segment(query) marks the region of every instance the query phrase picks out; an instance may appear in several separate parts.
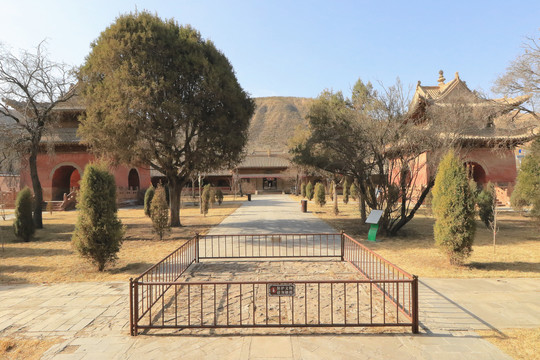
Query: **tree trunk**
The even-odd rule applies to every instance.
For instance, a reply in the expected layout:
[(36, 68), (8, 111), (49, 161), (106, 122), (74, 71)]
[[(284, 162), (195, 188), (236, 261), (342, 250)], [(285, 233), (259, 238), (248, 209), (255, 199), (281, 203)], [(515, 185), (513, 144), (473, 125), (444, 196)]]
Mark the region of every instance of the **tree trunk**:
[(172, 177), (167, 179), (169, 183), (170, 205), (170, 227), (181, 227), (180, 216), (180, 198), (183, 186), (183, 183), (176, 178)]
[(388, 232), (390, 236), (395, 236), (399, 230), (413, 218), (416, 212), (420, 207), (434, 184), (434, 179), (431, 179), (428, 183), (426, 188), (424, 189), (415, 205), (408, 215), (400, 218), (398, 222), (394, 224)]
[(29, 162), (30, 172), (35, 201), (34, 208), (33, 219), (36, 229), (43, 229), (42, 214), (43, 192), (39, 178), (37, 168), (37, 152), (32, 151), (29, 158)]
[(359, 196), (358, 201), (361, 218), (362, 222), (366, 223), (365, 222), (367, 218), (366, 209), (366, 204), (364, 198), (364, 196), (361, 191), (360, 191), (358, 195)]

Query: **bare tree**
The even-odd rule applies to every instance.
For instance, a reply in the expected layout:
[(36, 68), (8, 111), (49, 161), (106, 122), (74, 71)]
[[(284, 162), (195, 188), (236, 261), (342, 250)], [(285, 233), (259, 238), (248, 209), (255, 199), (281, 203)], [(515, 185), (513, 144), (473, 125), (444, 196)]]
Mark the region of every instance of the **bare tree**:
[(291, 149), (293, 161), (354, 179), (358, 187), (360, 209), (363, 214), (363, 202), (368, 208), (384, 210), (379, 224), (380, 229), (393, 236), (413, 218), (434, 184), (436, 170), (442, 155), (452, 148), (462, 155), (476, 146), (474, 142), (479, 132), (492, 132), (487, 127), (490, 121), (502, 111), (499, 105), (481, 98), (471, 92), (463, 91), (463, 99), (457, 95), (443, 102), (418, 103), (419, 108), (410, 109), (407, 93), (399, 81), (392, 87), (382, 87), (378, 93), (369, 83), (365, 84), (358, 80), (351, 99), (345, 98), (341, 92), (324, 91), (312, 106), (308, 115), (311, 133)]
[(540, 38), (536, 39), (532, 37), (528, 37), (526, 42), (523, 46), (524, 52), (515, 59), (508, 67), (505, 74), (498, 77), (492, 91), (506, 95), (512, 95), (533, 94), (533, 109), (538, 108), (540, 104)]
[(17, 56), (4, 46), (0, 46), (0, 96), (2, 100), (0, 104), (0, 114), (12, 120), (10, 127), (13, 140), (13, 146), (28, 162), (35, 200), (35, 207), (33, 217), (36, 228), (43, 228), (41, 210), (43, 199), (43, 192), (37, 170), (37, 156), (40, 150), (40, 143), (45, 132), (52, 127), (56, 120), (55, 108), (58, 104), (68, 100), (74, 95), (68, 91), (75, 80), (73, 68), (63, 63), (57, 63), (49, 60), (44, 41), (36, 47), (35, 54), (24, 50)]

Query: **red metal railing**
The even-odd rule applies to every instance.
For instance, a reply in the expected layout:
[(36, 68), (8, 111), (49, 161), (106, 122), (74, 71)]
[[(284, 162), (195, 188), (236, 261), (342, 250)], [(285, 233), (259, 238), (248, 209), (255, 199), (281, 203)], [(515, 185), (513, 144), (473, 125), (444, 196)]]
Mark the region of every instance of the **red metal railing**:
[(276, 283), (270, 281), (214, 282), (141, 283), (142, 286), (159, 287), (170, 286), (169, 291), (162, 302), (157, 303), (154, 310), (154, 315), (149, 314), (137, 324), (137, 329), (193, 328), (313, 327), (342, 326), (412, 326), (407, 318), (399, 316), (400, 312), (397, 306), (390, 304), (387, 298), (375, 289), (386, 284), (404, 284), (405, 280), (383, 280), (379, 281), (361, 280), (329, 280), (325, 281), (288, 281), (287, 285), (295, 285), (296, 296), (270, 296), (267, 286)]
[(258, 258), (277, 258), (312, 257), (336, 257), (341, 256), (341, 234), (337, 233), (324, 233), (320, 234), (261, 234), (239, 235), (208, 235), (200, 236), (200, 259), (206, 259)]
[(347, 234), (343, 234), (343, 255), (342, 259), (348, 262), (356, 268), (366, 279), (374, 281), (381, 280), (391, 280), (390, 282), (374, 283), (376, 287), (385, 297), (389, 301), (408, 319), (410, 320), (413, 327), (413, 332), (418, 333), (418, 284), (417, 277), (406, 272), (358, 242)]
[[(277, 327), (366, 326), (411, 326), (414, 333), (418, 333), (418, 279), (402, 270), (362, 245), (346, 234), (268, 234), (264, 235), (240, 235), (196, 236), (136, 279), (130, 279), (130, 291), (131, 335), (137, 335), (140, 329), (177, 328)], [(250, 281), (206, 282), (192, 282), (178, 281), (183, 272), (194, 262), (199, 262), (199, 257), (212, 259), (231, 258), (292, 257), (339, 257), (359, 270), (365, 280), (321, 280), (299, 281)], [(268, 284), (284, 284), (296, 288), (295, 296), (271, 296)]]
[(186, 270), (191, 264), (198, 261), (198, 240), (195, 236), (135, 279), (130, 279), (130, 326), (132, 335), (137, 334), (137, 325), (146, 314), (152, 317), (152, 308), (161, 300), (163, 304), (165, 294), (173, 284)]

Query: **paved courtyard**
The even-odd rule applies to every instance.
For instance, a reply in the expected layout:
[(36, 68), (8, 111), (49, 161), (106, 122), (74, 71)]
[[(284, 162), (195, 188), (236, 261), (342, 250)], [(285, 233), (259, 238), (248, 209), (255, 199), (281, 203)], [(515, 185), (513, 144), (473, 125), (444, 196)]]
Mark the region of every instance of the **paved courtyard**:
[[(323, 329), (314, 334), (305, 335), (294, 329), (277, 329), (272, 331), (256, 329), (187, 331), (153, 332), (135, 337), (129, 336), (128, 311), (128, 283), (124, 282), (0, 286), (0, 336), (11, 335), (29, 337), (62, 337), (64, 341), (54, 346), (45, 353), (44, 359), (157, 359), (166, 358), (197, 359), (474, 359), (511, 359), (507, 355), (477, 335), (474, 330), (491, 329), (503, 332), (505, 328), (540, 327), (540, 279), (420, 279), (420, 310), (421, 334), (413, 335), (408, 328), (383, 334), (368, 330), (356, 334), (357, 329)], [(210, 233), (216, 234), (286, 232), (336, 232), (310, 213), (301, 213), (299, 205), (285, 196), (271, 196), (254, 196), (252, 202), (247, 202)]]

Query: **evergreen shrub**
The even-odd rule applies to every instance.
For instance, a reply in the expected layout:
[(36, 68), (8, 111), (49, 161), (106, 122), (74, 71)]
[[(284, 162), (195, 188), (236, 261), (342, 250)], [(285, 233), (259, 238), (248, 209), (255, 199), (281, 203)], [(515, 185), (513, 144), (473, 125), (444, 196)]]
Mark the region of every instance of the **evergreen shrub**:
[(152, 200), (155, 195), (155, 189), (151, 184), (150, 186), (146, 191), (144, 197), (144, 214), (149, 217), (151, 217), (151, 204)]
[(15, 236), (19, 239), (28, 242), (30, 241), (35, 232), (35, 226), (32, 217), (32, 211), (33, 203), (32, 194), (29, 188), (26, 187), (17, 194), (15, 205), (15, 219), (13, 225)]
[(77, 207), (79, 211), (74, 233), (72, 237), (72, 243), (74, 247), (81, 255), (94, 263), (99, 271), (103, 271), (106, 265), (114, 263), (117, 259), (117, 254), (121, 247), (125, 230), (117, 216), (116, 193), (116, 186), (114, 176), (110, 174), (104, 165), (98, 164), (88, 164), (85, 169), (80, 188)]
[(310, 180), (306, 186), (306, 198), (311, 201), (312, 200), (314, 195), (313, 190), (313, 185)]
[(433, 189), (433, 211), (435, 218), (434, 233), (435, 241), (438, 246), (448, 257), (451, 264), (460, 264), (471, 254), (475, 231), (475, 210), (474, 197), (470, 188), (465, 169), (459, 159), (453, 151), (449, 151), (444, 157), (439, 165)]
[(166, 197), (166, 192), (163, 186), (159, 184), (156, 190), (151, 203), (150, 210), (151, 217), (153, 226), (153, 230), (158, 236), (161, 241), (165, 233), (170, 232), (169, 219), (169, 208), (167, 204)]
[(325, 188), (323, 184), (321, 183), (317, 183), (315, 186), (315, 202), (321, 207), (325, 205), (326, 203), (326, 199)]
[(345, 179), (343, 185), (343, 200), (344, 204), (348, 204), (350, 193), (350, 189), (349, 184), (347, 180), (348, 179)]
[(490, 181), (478, 195), (477, 194), (476, 200), (478, 208), (478, 214), (481, 220), (489, 230), (491, 224), (494, 219), (494, 207), (496, 199), (495, 188), (493, 184)]

